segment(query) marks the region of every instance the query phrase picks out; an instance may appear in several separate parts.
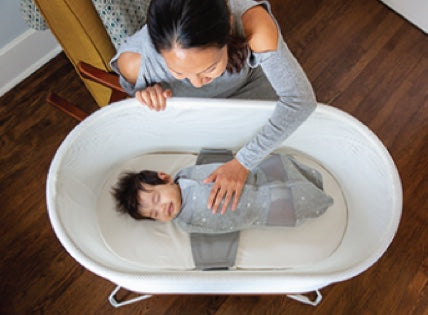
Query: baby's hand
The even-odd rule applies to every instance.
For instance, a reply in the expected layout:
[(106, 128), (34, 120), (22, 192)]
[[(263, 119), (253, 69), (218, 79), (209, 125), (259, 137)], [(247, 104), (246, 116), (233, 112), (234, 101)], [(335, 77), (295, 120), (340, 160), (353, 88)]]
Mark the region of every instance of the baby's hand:
[(169, 89), (163, 90), (160, 84), (156, 84), (141, 91), (137, 91), (135, 95), (139, 102), (148, 107), (152, 110), (159, 111), (164, 110), (166, 106), (166, 99), (172, 96), (172, 91)]

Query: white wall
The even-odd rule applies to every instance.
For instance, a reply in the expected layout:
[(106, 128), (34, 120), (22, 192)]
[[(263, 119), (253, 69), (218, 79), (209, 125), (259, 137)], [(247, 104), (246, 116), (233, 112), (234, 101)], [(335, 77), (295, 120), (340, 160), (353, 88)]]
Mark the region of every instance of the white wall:
[(45, 31), (36, 31), (27, 27), (20, 14), (20, 4), (19, 0), (0, 0), (0, 96), (7, 92), (24, 79), (35, 71), (61, 51), (61, 48), (49, 30)]
[(20, 5), (18, 0), (1, 0), (0, 3), (0, 48), (4, 46), (11, 41), (23, 33), (28, 29), (24, 21), (19, 14), (19, 9)]

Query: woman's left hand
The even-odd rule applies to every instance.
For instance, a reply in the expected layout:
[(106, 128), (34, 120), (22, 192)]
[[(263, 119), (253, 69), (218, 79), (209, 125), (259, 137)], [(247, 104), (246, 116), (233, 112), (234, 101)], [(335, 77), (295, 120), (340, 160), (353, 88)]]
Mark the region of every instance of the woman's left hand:
[(204, 180), (205, 183), (215, 182), (211, 190), (208, 200), (207, 207), (211, 209), (214, 215), (216, 213), (221, 202), (224, 197), (224, 202), (221, 210), (221, 214), (225, 213), (230, 202), (234, 196), (231, 210), (234, 211), (236, 208), (243, 188), (249, 172), (239, 161), (234, 158), (234, 159), (219, 167)]

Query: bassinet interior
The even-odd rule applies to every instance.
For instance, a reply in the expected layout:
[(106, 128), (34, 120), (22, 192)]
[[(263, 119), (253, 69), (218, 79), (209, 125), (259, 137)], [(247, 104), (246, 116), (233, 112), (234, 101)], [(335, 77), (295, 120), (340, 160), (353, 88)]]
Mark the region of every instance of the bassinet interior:
[[(330, 283), (350, 278), (365, 270), (380, 257), (392, 240), (400, 220), (402, 197), (400, 180), (394, 164), (386, 149), (373, 133), (356, 119), (341, 111), (326, 105), (319, 104), (315, 112), (280, 146), (279, 151), (285, 148), (302, 152), (329, 171), (340, 187), (347, 205), (346, 229), (338, 247), (331, 254), (316, 262), (279, 270), (253, 270), (219, 271), (207, 273), (190, 270), (144, 270), (141, 266), (112, 253), (99, 228), (99, 218), (96, 210), (109, 174), (134, 158), (157, 152), (196, 154), (202, 148), (227, 148), (235, 151), (248, 141), (269, 117), (274, 107), (274, 102), (258, 101), (172, 98), (164, 112), (152, 112), (133, 99), (126, 100), (101, 109), (86, 119), (71, 132), (60, 146), (52, 162), (47, 181), (47, 200), (49, 216), (56, 234), (63, 245), (76, 260), (91, 271), (116, 283), (135, 291), (164, 292), (302, 292), (322, 287)], [(203, 280), (204, 285), (194, 285), (194, 280)], [(256, 279), (260, 285), (252, 285)]]

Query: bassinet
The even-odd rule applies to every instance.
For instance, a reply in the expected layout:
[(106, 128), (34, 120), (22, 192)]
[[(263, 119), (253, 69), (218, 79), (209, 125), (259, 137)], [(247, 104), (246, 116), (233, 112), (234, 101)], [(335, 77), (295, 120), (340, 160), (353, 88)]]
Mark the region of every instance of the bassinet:
[(50, 221), (59, 240), (74, 259), (91, 271), (131, 291), (154, 294), (236, 294), (299, 293), (317, 290), (330, 284), (356, 276), (374, 264), (385, 251), (393, 239), (399, 223), (402, 206), (402, 195), (401, 184), (397, 170), (388, 152), (379, 140), (367, 127), (351, 116), (330, 106), (319, 104), (315, 112), (281, 146), (305, 153), (328, 169), (340, 185), (348, 207), (346, 230), (339, 246), (330, 256), (316, 263), (279, 270), (237, 270), (204, 272), (192, 270), (143, 270), (113, 254), (105, 243), (99, 230), (96, 212), (97, 200), (110, 170), (138, 156), (155, 152), (197, 153), (202, 147), (238, 149), (250, 139), (269, 117), (274, 108), (275, 102), (238, 100), (171, 98), (165, 112), (153, 112), (142, 106), (134, 99), (125, 100), (100, 109), (82, 122), (68, 135), (59, 148), (51, 164), (47, 181), (47, 202)]

